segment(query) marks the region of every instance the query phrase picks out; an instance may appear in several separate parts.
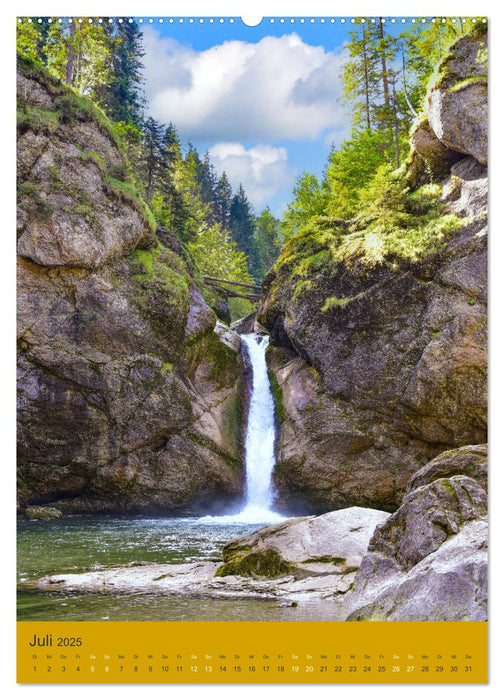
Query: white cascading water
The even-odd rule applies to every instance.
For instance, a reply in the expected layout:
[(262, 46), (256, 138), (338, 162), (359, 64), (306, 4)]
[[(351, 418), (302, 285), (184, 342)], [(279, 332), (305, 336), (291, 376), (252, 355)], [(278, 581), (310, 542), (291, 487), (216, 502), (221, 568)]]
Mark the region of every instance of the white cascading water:
[(210, 521), (252, 523), (262, 524), (279, 522), (285, 518), (271, 510), (273, 497), (271, 480), (275, 461), (274, 449), (275, 435), (275, 423), (274, 404), (266, 362), (266, 351), (269, 341), (269, 336), (252, 333), (240, 336), (247, 349), (252, 368), (252, 383), (245, 444), (246, 490), (247, 500), (244, 509), (236, 514), (213, 517), (207, 516), (201, 520)]

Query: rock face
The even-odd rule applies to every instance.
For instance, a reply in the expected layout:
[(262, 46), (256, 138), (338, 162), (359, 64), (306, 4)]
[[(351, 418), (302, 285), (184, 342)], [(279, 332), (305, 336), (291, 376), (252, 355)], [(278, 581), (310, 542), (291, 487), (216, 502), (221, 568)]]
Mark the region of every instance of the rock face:
[(454, 44), (439, 66), (432, 89), (429, 94), (426, 114), (415, 123), (411, 136), (412, 148), (409, 165), (410, 175), (413, 182), (417, 183), (427, 176), (438, 178), (448, 176), (450, 167), (465, 154), (470, 155), (482, 165), (487, 165), (488, 135), (488, 100), (487, 93), (488, 53), (486, 32), (464, 36)]
[[(393, 254), (372, 265), (350, 247), (342, 253), (350, 222), (328, 219), (320, 222), (316, 234), (305, 230), (287, 244), (278, 262), (265, 281), (266, 295), (256, 317), (272, 334), (268, 359), (282, 423), (277, 446), (278, 459), (275, 475), (278, 508), (290, 513), (319, 512), (356, 505), (393, 511), (399, 506), (409, 478), (420, 466), (445, 450), (486, 441), (486, 196), (485, 139), (475, 129), (470, 148), (444, 136), (440, 142), (429, 113), (429, 124), (423, 128), (428, 137), (416, 138), (422, 158), (430, 151), (436, 153), (438, 174), (448, 169), (449, 177), (440, 184), (442, 205), (461, 219), (459, 227), (448, 236), (442, 248), (414, 262)], [(482, 37), (467, 36), (458, 42), (443, 65), (436, 91), (451, 90), (463, 80), (477, 79), (478, 91), (484, 71)], [(438, 108), (444, 125), (459, 120), (449, 99)]]
[(128, 179), (128, 166), (104, 116), (90, 102), (77, 96), (35, 65), (23, 60), (19, 63), (19, 185), (18, 294), (19, 506), (49, 503), (64, 513), (93, 511), (136, 512), (206, 512), (242, 498), (241, 437), (242, 368), (239, 337), (217, 321), (194, 281), (177, 240), (164, 231), (157, 238), (148, 220), (149, 212)]
[(356, 608), (348, 619), (411, 620), (485, 620), (487, 615), (487, 539), (486, 446), (470, 446), (444, 453), (416, 473), (411, 480), (400, 508), (385, 522), (377, 527), (356, 578), (352, 595)]
[(434, 133), (443, 144), (454, 151), (469, 154), (486, 166), (487, 160), (488, 109), (487, 100), (487, 88), (488, 52), (486, 34), (479, 36), (466, 36), (457, 41), (439, 67), (437, 81), (428, 98), (428, 119)]

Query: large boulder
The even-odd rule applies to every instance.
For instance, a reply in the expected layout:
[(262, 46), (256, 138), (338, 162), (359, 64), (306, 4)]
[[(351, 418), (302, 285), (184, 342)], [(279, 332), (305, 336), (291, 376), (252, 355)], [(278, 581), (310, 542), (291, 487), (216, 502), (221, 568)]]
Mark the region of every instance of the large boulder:
[(488, 53), (486, 35), (478, 33), (463, 37), (454, 44), (447, 55), (440, 64), (434, 86), (428, 95), (428, 121), (436, 136), (445, 146), (454, 151), (470, 155), (483, 164), (487, 164), (488, 138), (488, 104), (487, 89)]
[(18, 495), (21, 508), (48, 503), (65, 514), (95, 511), (177, 513), (205, 512), (238, 502), (243, 496), (242, 443), (242, 367), (239, 336), (218, 323), (191, 275), (191, 265), (177, 240), (166, 231), (152, 232), (147, 208), (128, 179), (128, 166), (104, 115), (88, 101), (77, 96), (33, 62), (19, 60), (19, 121), (18, 359), (19, 444)]
[(411, 151), (406, 165), (410, 182), (415, 186), (432, 180), (439, 181), (448, 176), (451, 167), (465, 155), (471, 156), (482, 165), (487, 165), (488, 137), (488, 103), (487, 86), (488, 60), (487, 37), (484, 27), (480, 26), (455, 42), (439, 65), (428, 94), (426, 111), (413, 125), (411, 133)]
[(244, 576), (252, 575), (273, 578), (289, 573), (305, 576), (336, 575), (338, 580), (338, 591), (342, 592), (350, 588), (376, 526), (384, 522), (388, 516), (387, 512), (355, 507), (324, 514), (317, 517), (311, 516), (292, 519), (280, 524), (265, 527), (248, 536), (227, 543), (223, 550), (224, 563), (217, 571), (217, 576), (239, 575)]
[[(377, 572), (385, 574), (380, 586), (376, 581), (366, 593), (373, 598), (372, 602), (362, 605), (352, 612), (347, 619), (351, 621), (374, 620), (401, 621), (483, 621), (487, 619), (487, 550), (488, 528), (486, 520), (482, 519), (466, 523), (454, 537), (444, 542), (440, 547), (405, 574), (393, 570), (389, 563), (385, 569), (383, 560), (375, 561), (371, 558), (366, 561), (366, 568), (372, 565)], [(362, 576), (366, 575), (363, 568)]]
[(310, 287), (299, 294), (303, 281), (293, 275), (291, 263), (280, 261), (268, 280), (269, 288), (258, 315), (270, 331), (272, 339), (267, 355), (278, 412), (281, 418), (274, 477), (277, 493), (277, 507), (287, 512), (319, 512), (356, 505), (393, 511), (398, 507), (410, 476), (421, 466), (445, 450), (486, 441), (487, 380), (486, 331), (486, 205), (482, 200), (483, 179), (468, 181), (453, 175), (453, 188), (459, 191), (447, 204), (454, 212), (472, 212), (441, 252), (421, 265), (379, 265), (367, 270), (359, 261), (338, 263), (310, 280)]
[(352, 596), (354, 600), (348, 603), (356, 608), (349, 619), (426, 620), (486, 620), (487, 548), (487, 507), (485, 445), (471, 447), (444, 453), (420, 470), (412, 477), (400, 508), (375, 530), (356, 578)]

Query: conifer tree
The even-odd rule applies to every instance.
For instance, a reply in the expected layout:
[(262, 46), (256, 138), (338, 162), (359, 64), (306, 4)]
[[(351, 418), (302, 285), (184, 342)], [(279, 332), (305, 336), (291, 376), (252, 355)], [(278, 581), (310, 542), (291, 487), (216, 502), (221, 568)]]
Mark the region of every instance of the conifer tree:
[(162, 140), (163, 136), (163, 126), (151, 117), (144, 122), (143, 129), (142, 154), (140, 160), (145, 188), (145, 198), (148, 204), (151, 202), (155, 188), (158, 184), (163, 173), (165, 162), (165, 157)]
[(217, 176), (213, 164), (211, 163), (208, 151), (204, 155), (203, 160), (199, 159), (197, 174), (197, 178), (200, 188), (200, 195), (203, 201), (210, 205), (208, 222), (211, 226), (217, 222), (216, 207), (215, 201), (217, 182)]
[(141, 123), (143, 106), (141, 96), (142, 80), (142, 58), (145, 54), (142, 42), (142, 34), (136, 22), (125, 18), (123, 22), (117, 22), (105, 25), (105, 30), (111, 50), (111, 65), (108, 83), (100, 85), (96, 92), (96, 98), (112, 121), (129, 123), (139, 127)]
[(232, 193), (232, 189), (227, 176), (224, 170), (219, 178), (215, 187), (214, 202), (214, 210), (216, 219), (223, 229), (229, 230), (230, 222), (230, 214)]
[(230, 207), (229, 226), (233, 240), (235, 241), (239, 249), (248, 257), (250, 269), (255, 272), (257, 265), (257, 256), (254, 244), (254, 217), (251, 210), (251, 206), (244, 189), (240, 183), (238, 191), (233, 197), (231, 201)]

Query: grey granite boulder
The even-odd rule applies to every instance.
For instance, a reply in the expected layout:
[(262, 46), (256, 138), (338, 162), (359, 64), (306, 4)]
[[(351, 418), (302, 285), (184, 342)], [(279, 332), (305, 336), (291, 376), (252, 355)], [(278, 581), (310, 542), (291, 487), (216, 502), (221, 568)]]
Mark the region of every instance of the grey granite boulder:
[(357, 575), (349, 604), (354, 610), (348, 619), (419, 620), (486, 620), (487, 551), (487, 503), (485, 465), (486, 445), (480, 445), (446, 452), (418, 471), (411, 479), (401, 506), (387, 521), (377, 527)]
[(256, 573), (265, 577), (297, 570), (319, 574), (327, 573), (352, 574), (352, 580), (366, 550), (370, 539), (377, 525), (382, 523), (389, 517), (386, 512), (365, 508), (353, 507), (317, 516), (311, 516), (292, 519), (279, 524), (265, 527), (246, 537), (227, 543), (223, 551), (224, 565), (218, 570), (218, 575), (243, 574), (250, 572), (251, 558), (258, 562)]
[[(381, 572), (384, 577), (382, 581), (370, 579), (368, 595), (373, 594), (373, 602), (360, 606), (352, 612), (347, 620), (430, 621), (483, 621), (487, 619), (487, 523), (485, 518), (466, 523), (457, 535), (447, 540), (434, 552), (420, 562), (405, 575), (389, 566), (388, 571), (382, 565)], [(379, 573), (380, 565), (371, 558), (366, 561), (366, 569), (372, 565)]]

